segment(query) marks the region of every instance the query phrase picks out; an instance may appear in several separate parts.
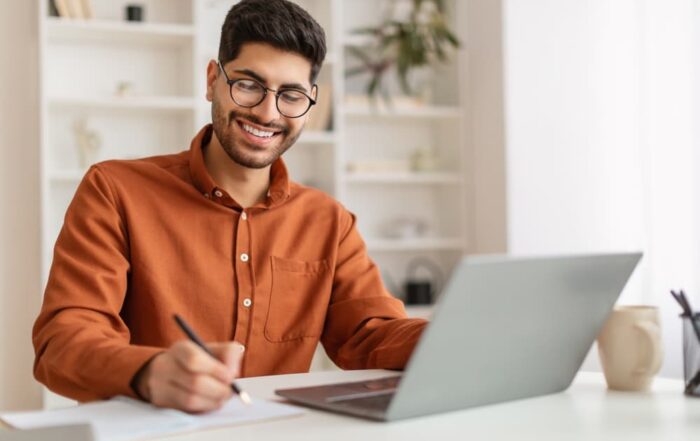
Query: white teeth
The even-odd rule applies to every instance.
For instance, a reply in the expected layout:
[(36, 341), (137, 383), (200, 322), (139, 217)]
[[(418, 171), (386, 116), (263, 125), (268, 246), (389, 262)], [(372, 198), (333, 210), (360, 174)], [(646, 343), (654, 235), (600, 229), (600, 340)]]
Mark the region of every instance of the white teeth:
[(256, 136), (264, 138), (268, 138), (274, 135), (274, 132), (268, 132), (259, 130), (253, 127), (246, 124), (242, 124), (242, 127), (248, 132)]

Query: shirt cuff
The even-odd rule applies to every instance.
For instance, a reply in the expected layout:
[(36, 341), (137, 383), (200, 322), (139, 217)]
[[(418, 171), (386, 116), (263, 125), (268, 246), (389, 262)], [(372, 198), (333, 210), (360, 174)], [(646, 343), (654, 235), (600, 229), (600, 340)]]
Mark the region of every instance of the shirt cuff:
[(164, 352), (164, 348), (130, 345), (127, 350), (119, 351), (114, 357), (110, 357), (108, 369), (104, 369), (105, 375), (104, 380), (105, 394), (109, 397), (120, 395), (125, 395), (137, 399), (142, 399), (132, 387), (133, 380), (137, 373), (149, 362), (157, 355)]

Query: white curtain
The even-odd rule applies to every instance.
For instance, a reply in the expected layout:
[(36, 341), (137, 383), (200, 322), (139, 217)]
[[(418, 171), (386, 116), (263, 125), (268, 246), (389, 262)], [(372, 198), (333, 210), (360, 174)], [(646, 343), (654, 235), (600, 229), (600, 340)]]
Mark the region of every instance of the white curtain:
[[(621, 304), (647, 303), (661, 307), (666, 358), (661, 375), (682, 376), (679, 311), (667, 291), (672, 288), (685, 288), (700, 309), (700, 152), (697, 106), (700, 102), (698, 88), (700, 0), (530, 0), (504, 0), (504, 6), (508, 212), (509, 251), (514, 254), (542, 254), (643, 250), (646, 256), (620, 299)], [(594, 350), (583, 368), (600, 369)]]
[(700, 17), (698, 0), (647, 0), (643, 3), (644, 53), (642, 68), (642, 149), (645, 161), (645, 186), (646, 216), (648, 224), (648, 262), (649, 280), (647, 296), (644, 300), (661, 306), (667, 357), (662, 373), (677, 376), (682, 375), (682, 362), (679, 308), (668, 294), (669, 288), (685, 288), (696, 308), (700, 307), (700, 185), (700, 159), (698, 139), (698, 60)]

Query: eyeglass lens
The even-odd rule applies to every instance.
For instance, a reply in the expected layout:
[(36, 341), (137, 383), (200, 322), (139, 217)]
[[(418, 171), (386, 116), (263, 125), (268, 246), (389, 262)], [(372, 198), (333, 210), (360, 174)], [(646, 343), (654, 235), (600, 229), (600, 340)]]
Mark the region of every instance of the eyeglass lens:
[[(231, 98), (239, 105), (245, 107), (254, 107), (262, 102), (266, 94), (266, 89), (253, 80), (247, 80), (243, 79), (235, 82), (231, 85)], [(309, 108), (311, 104), (310, 99), (302, 92), (290, 89), (278, 91), (277, 102), (277, 107), (280, 113), (289, 117), (297, 117), (303, 115)]]

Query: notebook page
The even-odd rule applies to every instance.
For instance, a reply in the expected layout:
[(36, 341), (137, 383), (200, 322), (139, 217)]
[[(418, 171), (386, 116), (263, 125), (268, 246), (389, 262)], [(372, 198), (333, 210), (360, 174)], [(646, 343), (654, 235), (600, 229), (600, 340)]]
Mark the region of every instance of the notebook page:
[(162, 435), (215, 427), (227, 426), (303, 414), (303, 409), (270, 401), (255, 399), (249, 407), (236, 398), (232, 399), (220, 410), (205, 414), (191, 415), (171, 409), (162, 409), (143, 402), (124, 397), (118, 397), (111, 400), (87, 404), (68, 408), (44, 411), (4, 413), (0, 415), (0, 419), (18, 429), (24, 429), (72, 424), (87, 423), (92, 424), (96, 441), (132, 441)]
[(22, 429), (82, 423), (90, 423), (93, 427), (96, 441), (122, 441), (140, 439), (156, 435), (177, 432), (190, 429), (194, 426), (193, 417), (178, 411), (167, 409), (161, 409), (138, 401), (123, 397), (119, 397), (108, 401), (91, 403), (68, 408), (44, 411), (8, 413), (0, 415), (1, 419), (15, 428)]
[(248, 405), (243, 404), (240, 400), (234, 397), (220, 410), (204, 414), (194, 416), (196, 426), (201, 429), (215, 427), (239, 424), (243, 423), (294, 416), (303, 414), (305, 412), (301, 408), (279, 403), (272, 401), (268, 401), (254, 398), (252, 403)]

